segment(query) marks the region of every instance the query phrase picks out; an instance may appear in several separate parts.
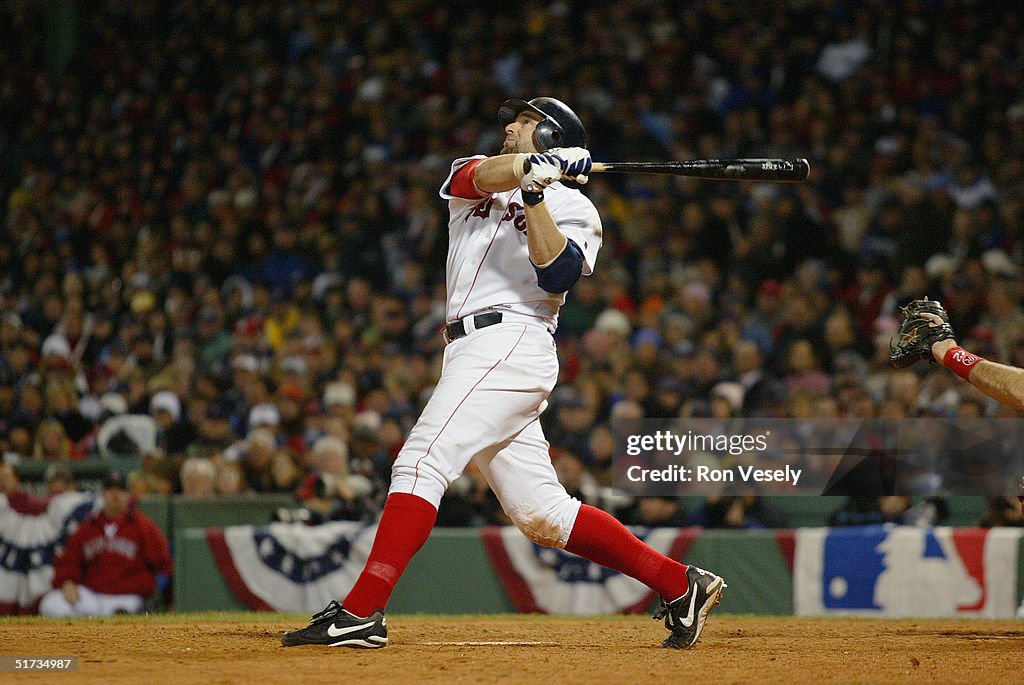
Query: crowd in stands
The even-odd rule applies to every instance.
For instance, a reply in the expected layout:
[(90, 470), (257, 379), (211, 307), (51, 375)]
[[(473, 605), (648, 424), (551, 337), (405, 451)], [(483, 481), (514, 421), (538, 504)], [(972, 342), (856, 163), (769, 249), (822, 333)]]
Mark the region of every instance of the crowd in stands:
[[(217, 496), (251, 492), (296, 492), (318, 519), (373, 517), (385, 494), (391, 463), (439, 374), (447, 212), (436, 191), (455, 156), (496, 152), (502, 138), (495, 113), (506, 96), (554, 95), (573, 106), (585, 122), (595, 160), (807, 156), (813, 176), (797, 185), (720, 183), (636, 175), (594, 175), (585, 190), (603, 216), (604, 246), (594, 273), (571, 291), (556, 332), (562, 375), (543, 420), (557, 470), (572, 492), (635, 523), (662, 521), (730, 526), (785, 525), (767, 502), (735, 497), (684, 513), (658, 497), (636, 502), (610, 491), (611, 417), (716, 416), (843, 417), (998, 416), (1006, 412), (942, 369), (891, 370), (886, 360), (900, 305), (926, 295), (944, 302), (962, 345), (987, 358), (1024, 366), (1024, 12), (1012, 3), (814, 1), (798, 3), (549, 2), (524, 4), (513, 16), (481, 6), (425, 2), (154, 0), (92, 2), (77, 18), (77, 48), (62, 69), (48, 57), (56, 30), (43, 2), (8, 0), (0, 9), (0, 198), (0, 449), (6, 462), (124, 456), (138, 459), (133, 492)], [(493, 494), (472, 467), (446, 496), (439, 523), (466, 525), (504, 521)]]

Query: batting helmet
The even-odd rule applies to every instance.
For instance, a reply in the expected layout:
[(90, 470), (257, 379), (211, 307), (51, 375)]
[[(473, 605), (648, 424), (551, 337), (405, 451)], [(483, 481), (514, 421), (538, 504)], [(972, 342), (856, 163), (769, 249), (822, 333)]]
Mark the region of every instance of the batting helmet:
[(586, 135), (584, 127), (578, 116), (566, 105), (557, 99), (546, 97), (539, 97), (528, 101), (517, 99), (506, 100), (499, 109), (498, 115), (501, 126), (508, 126), (521, 112), (529, 110), (543, 117), (536, 127), (533, 138), (538, 151), (543, 151), (557, 147), (586, 147)]

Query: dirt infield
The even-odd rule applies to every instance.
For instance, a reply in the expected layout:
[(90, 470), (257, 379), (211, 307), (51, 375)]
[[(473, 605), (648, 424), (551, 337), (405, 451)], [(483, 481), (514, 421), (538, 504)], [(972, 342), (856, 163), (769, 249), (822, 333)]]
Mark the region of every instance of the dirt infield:
[(1024, 643), (1024, 624), (1008, 621), (809, 619), (712, 616), (701, 642), (690, 652), (659, 649), (664, 629), (644, 616), (576, 619), (531, 616), (389, 617), (391, 646), (381, 651), (364, 651), (309, 647), (284, 649), (278, 645), (281, 631), (303, 623), (301, 618), (271, 614), (228, 615), (176, 615), (98, 620), (3, 619), (0, 623), (0, 656), (79, 656), (79, 672), (72, 674), (0, 674), (0, 681), (62, 683), (302, 683), (508, 682), (541, 685), (584, 683), (702, 682), (707, 683), (1002, 683), (1019, 681)]

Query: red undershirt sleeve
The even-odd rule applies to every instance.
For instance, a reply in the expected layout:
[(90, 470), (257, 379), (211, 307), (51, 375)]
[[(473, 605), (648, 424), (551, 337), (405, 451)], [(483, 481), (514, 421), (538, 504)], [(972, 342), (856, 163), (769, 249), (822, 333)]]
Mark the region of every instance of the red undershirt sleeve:
[(484, 159), (476, 159), (467, 163), (458, 170), (452, 178), (450, 185), (450, 194), (457, 197), (473, 200), (485, 198), (488, 194), (482, 193), (476, 189), (474, 182), (475, 173), (475, 169)]

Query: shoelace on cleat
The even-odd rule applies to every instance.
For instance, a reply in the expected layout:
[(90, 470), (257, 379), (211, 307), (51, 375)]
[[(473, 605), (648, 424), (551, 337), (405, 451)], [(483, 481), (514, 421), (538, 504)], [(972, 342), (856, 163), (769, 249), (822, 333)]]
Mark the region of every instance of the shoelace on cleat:
[(341, 605), (335, 600), (331, 600), (331, 602), (322, 610), (311, 617), (310, 622), (311, 624), (324, 621), (329, 619), (333, 619), (341, 611)]
[(664, 619), (666, 628), (673, 630), (675, 626), (674, 624), (673, 617), (670, 605), (662, 598), (660, 607), (657, 609), (652, 617), (653, 620), (657, 620)]

